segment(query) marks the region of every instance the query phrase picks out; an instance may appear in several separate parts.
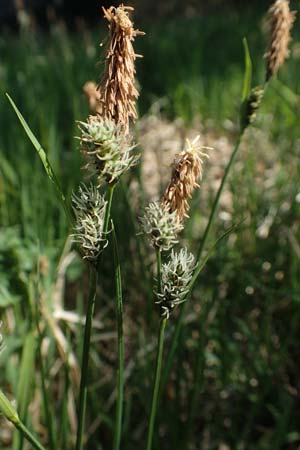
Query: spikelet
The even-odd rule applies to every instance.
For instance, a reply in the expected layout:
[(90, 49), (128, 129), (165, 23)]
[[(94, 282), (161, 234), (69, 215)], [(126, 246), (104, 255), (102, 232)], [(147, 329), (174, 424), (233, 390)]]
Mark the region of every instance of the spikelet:
[(171, 180), (165, 191), (162, 201), (170, 212), (176, 211), (179, 222), (188, 217), (189, 204), (188, 201), (192, 196), (194, 190), (198, 185), (198, 181), (200, 181), (202, 176), (202, 168), (203, 162), (202, 157), (207, 155), (201, 152), (202, 146), (198, 143), (200, 136), (198, 136), (191, 142), (187, 139), (187, 146), (175, 159), (172, 172)]
[(253, 124), (256, 118), (258, 110), (261, 104), (264, 94), (264, 90), (263, 86), (259, 85), (251, 89), (250, 93), (248, 98), (242, 106), (242, 110), (241, 123), (242, 129), (246, 129), (249, 125)]
[(103, 8), (104, 14), (109, 23), (110, 36), (106, 52), (104, 75), (99, 86), (100, 96), (100, 102), (103, 116), (121, 125), (126, 134), (129, 130), (129, 121), (137, 118), (135, 102), (139, 95), (138, 91), (135, 86), (135, 60), (138, 55), (135, 54), (132, 43), (137, 35), (141, 35), (145, 33), (133, 28), (133, 24), (129, 17), (129, 11), (133, 11), (133, 7), (127, 7), (122, 4), (118, 7)]
[(270, 33), (270, 42), (268, 50), (265, 56), (266, 60), (266, 81), (270, 80), (270, 77), (277, 73), (280, 67), (289, 56), (290, 52), (288, 47), (291, 40), (290, 32), (295, 19), (295, 12), (291, 12), (289, 6), (289, 0), (276, 0), (269, 10), (268, 15), (268, 21)]
[(154, 248), (163, 251), (169, 251), (178, 241), (177, 236), (183, 228), (183, 226), (178, 220), (176, 212), (169, 212), (167, 207), (165, 204), (157, 202), (152, 202), (145, 209), (144, 216), (140, 218), (141, 226), (144, 234), (148, 236)]
[(114, 121), (107, 119), (103, 119), (99, 116), (90, 116), (86, 122), (79, 122), (79, 128), (81, 132), (80, 143), (81, 151), (84, 155), (86, 160), (86, 164), (83, 168), (87, 169), (91, 176), (97, 176), (98, 186), (99, 187), (106, 183), (111, 184), (116, 183), (122, 175), (138, 162), (139, 156), (131, 153), (136, 146), (132, 143), (130, 134), (125, 135), (120, 125), (117, 125)]
[(92, 185), (88, 186), (82, 184), (79, 188), (78, 194), (72, 193), (72, 204), (76, 219), (74, 229), (74, 233), (72, 236), (73, 242), (76, 242), (80, 246), (84, 259), (88, 259), (91, 263), (96, 263), (99, 257), (99, 256), (107, 245), (107, 236), (104, 232), (104, 224), (107, 202), (96, 187)]
[(176, 306), (184, 302), (189, 291), (188, 286), (192, 278), (193, 271), (195, 266), (195, 260), (193, 255), (188, 252), (186, 248), (183, 248), (177, 253), (172, 250), (168, 262), (162, 265), (162, 291), (157, 293), (156, 294), (157, 299), (155, 303), (160, 306), (161, 317), (168, 319), (170, 314)]

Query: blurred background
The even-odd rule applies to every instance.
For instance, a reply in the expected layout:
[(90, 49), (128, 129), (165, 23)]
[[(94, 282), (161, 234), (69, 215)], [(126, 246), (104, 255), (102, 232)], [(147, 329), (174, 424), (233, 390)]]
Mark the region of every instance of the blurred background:
[[(299, 19), (298, 15), (294, 27), (290, 58), (269, 85), (255, 124), (247, 132), (223, 196), (209, 245), (234, 224), (240, 224), (231, 236), (219, 245), (200, 277), (192, 297), (169, 381), (165, 385), (158, 421), (155, 450), (300, 450), (300, 263), (300, 133), (300, 52)], [(88, 80), (99, 81), (103, 68), (103, 47), (108, 28), (100, 8), (112, 3), (97, 1), (0, 0), (0, 317), (5, 348), (0, 354), (0, 387), (17, 401), (21, 416), (47, 442), (49, 431), (42, 401), (40, 371), (43, 364), (49, 394), (52, 425), (60, 440), (58, 449), (71, 449), (76, 429), (75, 405), (77, 397), (82, 336), (82, 319), (87, 293), (87, 273), (68, 239), (69, 230), (52, 186), (47, 179), (39, 159), (20, 126), (5, 96), (5, 91), (11, 95), (46, 151), (68, 198), (81, 181), (83, 160), (78, 148), (76, 121), (86, 119), (90, 110), (82, 88)], [(183, 243), (196, 253), (218, 187), (238, 132), (238, 120), (244, 73), (243, 37), (247, 38), (253, 62), (253, 84), (263, 83), (265, 71), (264, 59), (267, 43), (265, 15), (272, 1), (196, 0), (133, 1), (135, 26), (147, 34), (136, 39), (136, 52), (144, 56), (137, 60), (137, 80), (140, 92), (138, 106), (140, 118), (133, 130), (142, 154), (140, 166), (118, 187), (113, 212), (119, 241), (124, 290), (126, 365), (125, 416), (123, 450), (143, 446), (149, 408), (158, 321), (146, 273), (153, 269), (154, 256), (139, 233), (138, 218), (149, 201), (159, 197), (170, 177), (170, 164), (186, 139), (200, 134), (203, 145), (211, 147), (200, 188), (193, 198), (191, 213), (183, 234)], [(115, 379), (116, 349), (114, 291), (111, 251), (108, 247), (99, 291), (94, 330), (86, 449), (110, 449), (115, 407)], [(18, 450), (27, 446), (0, 417), (0, 448)], [(34, 321), (37, 303), (41, 306), (39, 314), (41, 336), (37, 340)], [(176, 319), (176, 312), (167, 329), (166, 350), (169, 346)], [(299, 10), (299, 1), (291, 1), (291, 8)]]
[[(16, 27), (18, 23), (16, 9), (24, 8), (45, 26), (47, 23), (47, 17), (55, 12), (59, 17), (64, 19), (70, 25), (79, 18), (83, 18), (90, 23), (95, 23), (100, 7), (113, 5), (116, 6), (119, 2), (109, 2), (105, 0), (89, 0), (85, 2), (68, 0), (2, 0), (0, 7), (0, 19), (2, 25), (9, 24)], [(137, 14), (141, 16), (144, 20), (154, 20), (160, 17), (167, 16), (183, 16), (200, 15), (210, 12), (221, 15), (224, 10), (231, 11), (241, 11), (247, 9), (255, 9), (259, 8), (264, 9), (271, 3), (269, 0), (253, 0), (250, 4), (242, 0), (211, 0), (207, 1), (197, 0), (168, 0), (160, 3), (147, 0), (134, 0), (129, 3), (137, 9)]]

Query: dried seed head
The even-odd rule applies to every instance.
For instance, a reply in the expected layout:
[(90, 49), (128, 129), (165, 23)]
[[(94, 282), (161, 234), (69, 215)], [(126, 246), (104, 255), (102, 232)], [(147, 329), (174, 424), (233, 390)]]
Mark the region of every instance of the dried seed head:
[(144, 216), (140, 218), (142, 228), (144, 233), (148, 235), (154, 248), (160, 249), (162, 251), (169, 251), (173, 245), (178, 242), (177, 237), (178, 233), (184, 228), (178, 221), (176, 212), (169, 212), (169, 211), (165, 204), (157, 202), (152, 202), (149, 206), (145, 208), (145, 212)]
[(91, 112), (101, 114), (102, 109), (101, 108), (99, 92), (98, 92), (96, 83), (93, 81), (89, 81), (85, 83), (83, 87), (83, 91), (87, 98)]
[(176, 253), (172, 250), (168, 263), (163, 264), (161, 276), (162, 288), (161, 293), (156, 294), (157, 298), (156, 302), (160, 307), (162, 318), (168, 318), (171, 311), (179, 304), (185, 301), (188, 293), (188, 285), (191, 280), (194, 268), (194, 256), (185, 248)]
[(269, 10), (268, 15), (268, 22), (271, 36), (268, 50), (265, 56), (266, 60), (266, 80), (268, 81), (270, 77), (277, 73), (278, 70), (290, 53), (288, 47), (291, 40), (290, 32), (295, 19), (295, 12), (291, 12), (289, 6), (289, 0), (276, 0)]
[(194, 190), (202, 176), (202, 168), (203, 162), (202, 157), (207, 155), (201, 152), (202, 146), (198, 143), (200, 136), (197, 136), (191, 143), (188, 139), (186, 149), (179, 154), (175, 159), (172, 172), (171, 180), (164, 194), (162, 201), (170, 212), (174, 212), (175, 211), (178, 217), (181, 222), (184, 218), (188, 217), (187, 212), (189, 209), (188, 199), (191, 198)]
[(245, 102), (242, 109), (242, 128), (244, 129), (254, 122), (256, 118), (257, 112), (259, 108), (264, 94), (264, 90), (263, 86), (257, 86), (251, 89), (248, 99)]
[(102, 185), (105, 183), (111, 184), (117, 182), (121, 175), (127, 171), (131, 167), (137, 163), (138, 159), (138, 155), (132, 155), (132, 150), (136, 147), (131, 142), (130, 135), (124, 135), (122, 128), (113, 121), (108, 119), (103, 119), (99, 116), (90, 116), (87, 122), (79, 122), (79, 126), (81, 133), (81, 151), (84, 155), (87, 162), (85, 168), (89, 171), (92, 176), (96, 176), (98, 181), (98, 186)]
[(84, 256), (83, 257), (93, 262), (96, 262), (99, 256), (106, 246), (107, 244), (107, 238), (103, 231), (106, 207), (107, 203), (96, 187), (92, 185), (88, 187), (83, 184), (79, 187), (79, 195), (72, 194), (73, 209), (76, 217), (76, 222), (74, 228), (73, 241), (79, 244)]
[(100, 93), (100, 100), (103, 116), (121, 124), (126, 134), (129, 130), (129, 121), (137, 118), (135, 102), (139, 95), (135, 85), (135, 60), (138, 55), (135, 54), (132, 43), (137, 35), (142, 35), (143, 33), (133, 28), (133, 24), (129, 17), (129, 13), (133, 8), (120, 5), (118, 8), (112, 7), (108, 9), (103, 8), (104, 14), (109, 23), (110, 36), (106, 52), (105, 65), (105, 71), (99, 87)]

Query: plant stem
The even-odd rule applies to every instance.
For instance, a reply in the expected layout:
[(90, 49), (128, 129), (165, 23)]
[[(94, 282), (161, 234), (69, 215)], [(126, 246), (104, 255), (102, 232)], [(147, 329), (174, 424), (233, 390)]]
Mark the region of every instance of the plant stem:
[(237, 153), (240, 147), (241, 140), (244, 133), (240, 133), (237, 139), (236, 143), (224, 172), (220, 185), (214, 200), (207, 225), (205, 229), (204, 234), (197, 253), (197, 262), (201, 258), (206, 242), (210, 232), (213, 221), (215, 217), (216, 211), (219, 204), (220, 198), (222, 193), (230, 171), (234, 161)]
[(203, 372), (205, 361), (205, 357), (204, 353), (205, 347), (205, 322), (207, 318), (209, 310), (209, 305), (206, 305), (203, 318), (200, 317), (199, 330), (199, 335), (196, 353), (197, 353), (196, 364), (194, 365), (193, 378), (192, 388), (189, 395), (189, 402), (188, 400), (189, 409), (187, 422), (184, 442), (183, 443), (184, 446), (182, 450), (184, 450), (188, 448), (189, 441), (193, 430), (193, 421), (195, 416), (197, 405), (198, 398), (203, 384), (204, 377)]
[(104, 225), (103, 232), (107, 234), (109, 222), (111, 209), (112, 201), (115, 188), (116, 184), (112, 184), (114, 185), (109, 186), (108, 202), (107, 204), (105, 216), (104, 221)]
[(156, 362), (155, 374), (153, 391), (151, 407), (149, 426), (147, 439), (147, 443), (146, 450), (152, 450), (153, 435), (156, 415), (157, 413), (158, 400), (161, 374), (162, 362), (163, 350), (165, 329), (167, 321), (167, 317), (160, 320), (160, 326), (158, 340), (158, 344)]
[(157, 267), (157, 290), (160, 294), (161, 292), (161, 287), (162, 289), (161, 282), (161, 263), (162, 265), (161, 257), (161, 253), (160, 249), (156, 249), (156, 253)]
[[(47, 389), (46, 386), (46, 374), (43, 359), (41, 353), (41, 349), (42, 337), (38, 323), (37, 323), (38, 335), (39, 335), (38, 352), (38, 358), (40, 363), (41, 377), (42, 393), (45, 415), (45, 417), (48, 430), (49, 445), (51, 450), (56, 450), (56, 446), (54, 437), (54, 433), (52, 420)], [(38, 322), (38, 318), (37, 321)]]
[(114, 434), (113, 450), (119, 450), (120, 446), (122, 433), (123, 403), (124, 377), (124, 355), (123, 332), (123, 311), (122, 288), (121, 271), (119, 259), (117, 240), (114, 227), (112, 222), (113, 238), (113, 251), (114, 255), (115, 277), (117, 300), (117, 324), (118, 346), (118, 358), (117, 381), (117, 399), (116, 418)]
[(34, 313), (36, 328), (38, 336), (37, 353), (40, 367), (40, 371), (42, 391), (44, 410), (46, 422), (48, 433), (49, 444), (51, 450), (56, 450), (56, 446), (54, 436), (53, 424), (52, 419), (50, 408), (50, 403), (46, 385), (46, 372), (42, 355), (41, 350), (42, 345), (43, 337), (40, 327), (39, 320), (39, 300), (34, 302), (35, 306), (35, 310)]
[(83, 442), (83, 435), (85, 419), (86, 408), (87, 390), (87, 379), (89, 359), (91, 333), (95, 302), (98, 277), (98, 273), (96, 269), (92, 266), (90, 266), (90, 288), (86, 318), (84, 334), (84, 340), (82, 356), (81, 372), (80, 391), (79, 399), (78, 418), (78, 424), (76, 444), (76, 450), (82, 450)]
[(40, 450), (45, 450), (45, 448), (31, 433), (24, 424), (21, 421), (15, 424), (14, 424), (28, 441), (33, 445), (35, 449)]
[[(204, 234), (197, 253), (198, 266), (207, 240), (212, 226), (220, 199), (222, 193), (231, 168), (235, 159), (237, 153), (240, 147), (241, 140), (244, 132), (241, 132), (238, 137), (230, 158), (225, 170), (224, 174), (214, 200), (207, 225), (205, 229)], [(184, 320), (185, 314), (187, 307), (188, 303), (184, 302), (181, 306), (180, 311), (179, 317), (178, 317), (170, 348), (167, 357), (164, 371), (162, 379), (162, 385), (164, 386), (166, 383), (171, 369), (177, 346)], [(199, 273), (195, 272), (192, 282), (193, 282), (192, 287)]]

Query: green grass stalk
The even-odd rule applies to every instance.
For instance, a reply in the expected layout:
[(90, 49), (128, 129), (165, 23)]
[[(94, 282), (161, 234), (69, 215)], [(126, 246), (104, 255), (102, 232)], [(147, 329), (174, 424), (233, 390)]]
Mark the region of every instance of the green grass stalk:
[(118, 348), (117, 352), (118, 356), (117, 381), (117, 398), (116, 417), (114, 433), (113, 450), (119, 450), (121, 441), (123, 417), (124, 379), (124, 354), (123, 331), (123, 309), (122, 288), (121, 271), (119, 257), (117, 240), (113, 223), (112, 221), (113, 239), (113, 248), (115, 272), (116, 296), (117, 303), (116, 307), (117, 321), (117, 334)]
[(22, 434), (27, 440), (29, 442), (33, 445), (35, 449), (40, 450), (46, 450), (44, 446), (34, 437), (24, 424), (20, 421), (19, 423), (15, 425), (19, 430)]
[(157, 269), (157, 290), (160, 294), (161, 290), (161, 267), (162, 263), (161, 258), (161, 253), (160, 249), (156, 249), (156, 253)]
[(35, 438), (24, 424), (20, 419), (17, 412), (9, 400), (0, 389), (0, 413), (4, 415), (4, 417), (8, 420), (21, 432), (22, 436), (26, 439), (32, 444), (35, 449), (40, 450), (45, 450), (44, 446)]
[(155, 374), (153, 392), (151, 405), (149, 425), (147, 439), (147, 443), (146, 450), (152, 450), (153, 437), (155, 421), (157, 413), (157, 409), (158, 405), (160, 384), (162, 364), (162, 361), (164, 342), (165, 329), (167, 321), (167, 318), (163, 318), (165, 319), (161, 319), (160, 324), (158, 340), (158, 344), (156, 362)]
[(86, 410), (87, 391), (88, 377), (88, 370), (90, 349), (90, 345), (92, 325), (95, 304), (97, 283), (98, 279), (98, 273), (96, 269), (92, 266), (90, 266), (90, 289), (88, 303), (88, 307), (86, 317), (83, 348), (82, 357), (81, 372), (80, 391), (79, 397), (78, 418), (78, 425), (76, 443), (75, 450), (82, 450), (83, 446), (83, 437), (85, 420)]
[(103, 227), (104, 234), (107, 233), (108, 229), (109, 222), (111, 209), (114, 191), (116, 186), (116, 184), (112, 184), (114, 185), (109, 186), (108, 193), (108, 201), (107, 205), (106, 210), (104, 221), (104, 229)]
[(37, 353), (38, 359), (40, 366), (41, 384), (42, 390), (41, 388), (42, 393), (44, 408), (46, 422), (48, 431), (49, 444), (51, 450), (57, 450), (57, 445), (56, 447), (54, 436), (54, 432), (52, 418), (50, 409), (50, 405), (48, 393), (46, 385), (46, 373), (41, 351), (42, 336), (38, 322), (37, 318), (37, 328), (38, 332), (39, 340), (37, 348)]
[[(151, 450), (152, 448), (154, 428), (157, 411), (159, 396), (161, 373), (162, 365), (162, 361), (164, 341), (165, 329), (167, 321), (167, 318), (162, 318), (160, 321), (160, 325), (158, 339), (158, 343), (156, 360), (156, 364), (153, 389), (152, 400), (151, 405), (149, 425), (147, 439), (147, 445), (146, 449)], [(161, 268), (162, 264), (161, 257), (161, 253), (160, 249), (156, 249), (157, 271), (157, 291), (161, 293)]]

